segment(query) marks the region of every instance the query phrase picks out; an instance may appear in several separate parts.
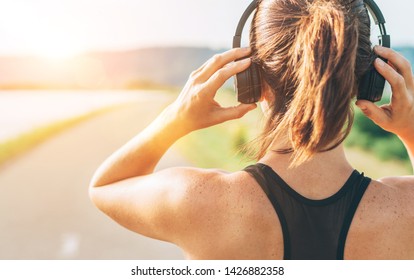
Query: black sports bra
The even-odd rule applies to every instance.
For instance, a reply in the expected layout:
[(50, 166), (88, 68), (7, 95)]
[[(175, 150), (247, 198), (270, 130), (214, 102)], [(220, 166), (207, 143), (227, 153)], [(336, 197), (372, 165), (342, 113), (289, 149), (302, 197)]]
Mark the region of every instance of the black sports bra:
[(246, 167), (244, 170), (252, 175), (265, 192), (273, 206), (279, 218), (282, 228), (284, 244), (284, 259), (311, 260), (320, 260), (343, 259), (345, 243), (350, 226), (354, 215), (365, 191), (372, 180), (355, 170), (341, 189), (335, 194), (328, 198), (320, 200), (311, 200), (301, 195), (294, 190), (277, 174), (269, 166), (260, 163)]

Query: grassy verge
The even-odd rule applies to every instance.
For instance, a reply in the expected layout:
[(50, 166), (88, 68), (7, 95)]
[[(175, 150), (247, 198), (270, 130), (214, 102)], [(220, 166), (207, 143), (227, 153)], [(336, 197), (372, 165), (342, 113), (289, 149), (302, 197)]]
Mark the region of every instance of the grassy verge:
[(232, 124), (213, 127), (195, 132), (180, 140), (177, 144), (178, 148), (190, 162), (199, 167), (206, 168), (219, 168), (231, 171), (239, 170), (249, 162), (239, 151), (241, 145), (246, 136), (246, 130), (244, 126), (239, 124), (241, 128), (237, 128)]
[(391, 160), (385, 160), (381, 159), (381, 156), (373, 152), (353, 147), (351, 148), (347, 147), (346, 150), (346, 154), (348, 159), (354, 168), (362, 172), (362, 171), (368, 176), (374, 179), (391, 176), (399, 176), (412, 174), (411, 167), (409, 162), (395, 159)]
[[(194, 132), (180, 140), (177, 144), (179, 150), (190, 162), (199, 167), (204, 168), (218, 168), (233, 171), (239, 170), (252, 162), (247, 159), (240, 151), (241, 147), (255, 136), (259, 131), (261, 115), (260, 109), (256, 109), (241, 119), (228, 122), (209, 128)], [(217, 95), (217, 101), (224, 106), (232, 106), (237, 104), (233, 90), (221, 89)]]
[[(218, 168), (233, 171), (239, 170), (253, 162), (246, 159), (239, 151), (241, 145), (253, 139), (260, 129), (260, 123), (261, 116), (260, 109), (258, 109), (239, 120), (229, 122), (203, 130), (197, 131), (180, 140), (177, 144), (178, 148), (190, 162), (199, 167), (206, 168)], [(409, 162), (396, 158), (386, 160), (379, 154), (363, 148), (354, 146), (346, 148), (347, 158), (355, 168), (373, 178), (380, 178), (386, 176), (394, 176), (411, 174), (411, 170)], [(218, 101), (226, 106), (234, 105), (235, 101), (234, 93), (228, 90), (221, 90), (218, 95)], [(389, 147), (387, 143), (380, 142), (385, 150)], [(373, 141), (379, 140), (375, 138)]]
[(123, 105), (117, 105), (100, 109), (99, 109), (83, 115), (56, 122), (43, 126), (37, 128), (0, 143), (0, 166), (7, 161), (20, 155), (26, 152), (36, 146), (40, 144), (49, 138), (61, 132), (82, 122), (91, 118), (110, 111), (114, 110)]

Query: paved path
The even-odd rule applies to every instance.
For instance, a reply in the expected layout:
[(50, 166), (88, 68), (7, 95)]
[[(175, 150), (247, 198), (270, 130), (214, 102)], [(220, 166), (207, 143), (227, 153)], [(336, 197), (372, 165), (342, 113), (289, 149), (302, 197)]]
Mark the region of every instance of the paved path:
[[(97, 167), (109, 154), (133, 136), (152, 120), (165, 104), (157, 100), (134, 103), (107, 114), (96, 117), (49, 140), (23, 156), (12, 161), (0, 168), (0, 259), (182, 259), (183, 255), (175, 246), (162, 242), (142, 237), (119, 226), (96, 209), (89, 200), (87, 189), (90, 178)], [(161, 166), (186, 165), (185, 160), (172, 150), (162, 161)]]
[(165, 98), (165, 93), (154, 91), (138, 91), (140, 90), (128, 91), (123, 90), (117, 91), (63, 91), (41, 90), (39, 91), (0, 91), (0, 142), (4, 141), (48, 124), (54, 122), (71, 118), (91, 112), (98, 109), (134, 101), (153, 100), (156, 98)]

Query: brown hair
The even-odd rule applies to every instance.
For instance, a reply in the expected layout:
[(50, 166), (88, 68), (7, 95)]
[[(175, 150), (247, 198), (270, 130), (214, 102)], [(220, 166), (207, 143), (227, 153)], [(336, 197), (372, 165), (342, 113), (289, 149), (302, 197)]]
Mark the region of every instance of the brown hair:
[(370, 21), (362, 0), (260, 0), (252, 24), (250, 38), (253, 55), (253, 62), (258, 64), (261, 70), (263, 81), (269, 85), (274, 96), (274, 101), (271, 105), (271, 112), (261, 135), (257, 140), (260, 147), (256, 158), (261, 158), (268, 150), (275, 138), (285, 137), (291, 147), (277, 151), (283, 153), (292, 152), (292, 166), (299, 165), (316, 153), (333, 149), (341, 143), (349, 133), (353, 120), (351, 101), (358, 91), (358, 82), (373, 60), (370, 38)]

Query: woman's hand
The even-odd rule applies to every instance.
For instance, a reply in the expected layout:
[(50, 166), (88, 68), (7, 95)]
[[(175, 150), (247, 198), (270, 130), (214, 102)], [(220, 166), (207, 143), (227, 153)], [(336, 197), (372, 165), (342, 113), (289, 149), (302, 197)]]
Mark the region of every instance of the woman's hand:
[(380, 59), (375, 60), (375, 66), (378, 72), (388, 81), (392, 88), (392, 96), (390, 104), (379, 107), (369, 101), (363, 100), (359, 100), (356, 104), (368, 118), (385, 130), (393, 133), (400, 137), (404, 142), (414, 138), (414, 79), (410, 63), (401, 55), (391, 49), (379, 46), (376, 46), (374, 51), (382, 57), (389, 60), (389, 64), (387, 64)]
[(257, 107), (255, 104), (241, 104), (234, 107), (224, 108), (214, 100), (217, 91), (228, 79), (236, 74), (245, 70), (250, 66), (251, 62), (250, 58), (243, 59), (239, 61), (235, 61), (251, 54), (249, 48), (236, 48), (214, 56), (198, 69), (191, 74), (189, 79), (176, 101), (167, 108), (169, 118), (174, 118), (175, 122), (184, 133), (188, 133), (195, 130), (215, 125), (230, 120), (240, 118), (250, 111)]
[(110, 156), (97, 170), (90, 184), (90, 196), (96, 206), (122, 225), (136, 232), (152, 237), (177, 243), (181, 241), (180, 237), (189, 235), (188, 226), (182, 217), (192, 217), (190, 209), (194, 209), (192, 200), (187, 199), (191, 189), (200, 182), (204, 183), (214, 178), (215, 173), (197, 171), (193, 169), (181, 168), (173, 168), (157, 172), (153, 171), (161, 158), (174, 142), (184, 135), (192, 131), (224, 122), (228, 120), (239, 118), (257, 106), (255, 105), (241, 105), (229, 108), (222, 108), (214, 99), (217, 90), (232, 76), (248, 68), (251, 63), (249, 59), (233, 62), (250, 54), (250, 49), (233, 49), (209, 60), (200, 68), (192, 74), (188, 82), (176, 101), (165, 109), (149, 126)]

